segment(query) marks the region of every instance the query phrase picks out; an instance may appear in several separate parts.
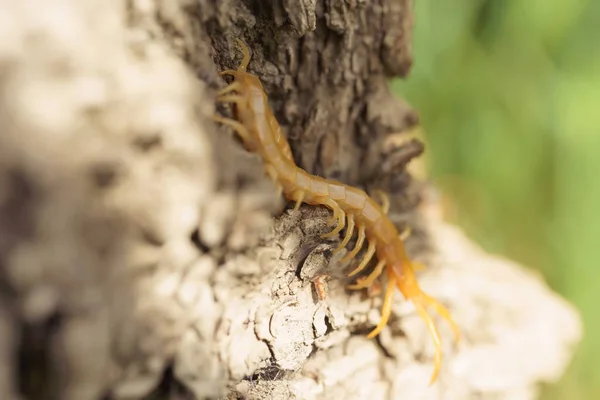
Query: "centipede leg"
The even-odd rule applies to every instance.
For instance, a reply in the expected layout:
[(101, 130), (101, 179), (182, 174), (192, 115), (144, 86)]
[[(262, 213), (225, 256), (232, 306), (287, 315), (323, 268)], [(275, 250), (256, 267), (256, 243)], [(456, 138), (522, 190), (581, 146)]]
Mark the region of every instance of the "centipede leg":
[(357, 268), (356, 268), (351, 272), (347, 275), (350, 277), (358, 273), (364, 269), (372, 258), (374, 256), (376, 249), (375, 241), (370, 241), (368, 245), (367, 251), (363, 259)]
[(217, 96), (219, 96), (219, 97), (231, 92), (239, 89), (241, 85), (239, 82), (235, 82), (228, 85), (222, 89), (217, 92)]
[(223, 95), (225, 96), (220, 96), (216, 98), (216, 101), (219, 102), (224, 103), (228, 102), (239, 103), (243, 101), (243, 97), (242, 97), (238, 95)]
[(342, 211), (340, 207), (339, 207), (336, 202), (335, 204), (332, 204), (331, 209), (333, 214), (332, 219), (331, 217), (327, 223), (327, 226), (332, 226), (339, 217)]
[(421, 271), (425, 269), (425, 266), (423, 264), (416, 262), (412, 262), (412, 266), (415, 271)]
[(219, 72), (219, 74), (220, 76), (231, 75), (235, 76), (236, 75), (238, 71), (229, 69), (231, 70), (226, 70)]
[(404, 241), (408, 239), (412, 233), (412, 229), (410, 227), (406, 227), (399, 236), (402, 241)]
[(215, 121), (227, 126), (233, 129), (241, 138), (244, 142), (248, 142), (250, 139), (250, 135), (248, 131), (244, 125), (232, 119), (226, 118), (216, 115), (210, 117)]
[(337, 203), (333, 199), (328, 199), (326, 205), (332, 209), (334, 213), (334, 219), (337, 216), (338, 225), (330, 232), (326, 234), (321, 235), (322, 239), (323, 238), (331, 237), (338, 234), (345, 226), (345, 213)]
[[(407, 240), (408, 238), (412, 234), (412, 230), (410, 227), (406, 227), (399, 236), (399, 237), (403, 242)], [(419, 271), (424, 270), (425, 266), (421, 263), (413, 262), (412, 265), (414, 270)]]
[[(328, 226), (332, 226), (337, 220), (338, 223), (338, 228), (341, 223), (343, 229), (345, 225), (345, 213), (338, 204), (337, 202), (329, 198), (325, 204), (326, 205), (332, 209), (334, 213), (332, 217), (327, 223)], [(340, 231), (338, 229), (338, 231), (336, 233)]]
[(386, 193), (381, 190), (375, 190), (375, 192), (381, 199), (381, 207), (384, 214), (388, 214), (390, 206), (390, 201), (389, 197)]
[(347, 217), (347, 229), (346, 234), (343, 240), (340, 244), (333, 252), (333, 254), (334, 254), (340, 251), (344, 248), (345, 248), (351, 238), (353, 234), (355, 225), (354, 216), (353, 214), (349, 214)]
[[(412, 234), (412, 230), (410, 227), (406, 227), (401, 233), (399, 237), (402, 241), (406, 241), (411, 234)], [(412, 265), (414, 270), (419, 271), (426, 269), (424, 265), (420, 263), (413, 262)]]
[(375, 280), (367, 289), (367, 295), (369, 298), (373, 298), (380, 295), (382, 291), (382, 285), (380, 281), (379, 280)]
[(393, 296), (397, 279), (395, 275), (389, 274), (381, 314), (381, 319), (377, 325), (367, 336), (368, 340), (378, 336), (387, 324), (389, 320), (392, 310)]
[(362, 248), (364, 241), (366, 237), (366, 231), (365, 233), (366, 228), (364, 224), (359, 223), (358, 228), (358, 236), (357, 241), (353, 250), (340, 260), (341, 262), (345, 262), (350, 260), (353, 259), (360, 250)]
[(349, 285), (347, 289), (356, 290), (363, 289), (369, 287), (381, 274), (386, 264), (385, 260), (381, 260), (383, 261), (379, 261), (375, 268), (368, 277), (353, 285)]
[(303, 191), (294, 191), (290, 197), (290, 199), (295, 201), (296, 203), (293, 210), (296, 211), (298, 211), (301, 204), (302, 204), (305, 194)]

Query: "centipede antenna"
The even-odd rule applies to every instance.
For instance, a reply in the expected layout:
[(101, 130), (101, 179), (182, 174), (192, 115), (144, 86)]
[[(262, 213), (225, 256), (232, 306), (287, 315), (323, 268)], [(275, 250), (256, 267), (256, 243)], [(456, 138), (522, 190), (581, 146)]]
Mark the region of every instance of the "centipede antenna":
[(238, 71), (246, 71), (250, 61), (251, 57), (251, 55), (248, 47), (241, 39), (237, 38), (235, 38), (236, 41), (240, 47), (242, 52), (243, 57), (241, 62), (239, 66), (238, 67)]

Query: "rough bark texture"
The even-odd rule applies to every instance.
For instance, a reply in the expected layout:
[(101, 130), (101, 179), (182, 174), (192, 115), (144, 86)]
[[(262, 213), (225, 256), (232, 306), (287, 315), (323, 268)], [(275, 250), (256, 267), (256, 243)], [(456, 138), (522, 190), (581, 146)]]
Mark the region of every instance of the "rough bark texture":
[[(408, 74), (411, 63), (410, 39), (412, 19), (409, 0), (346, 1), (284, 0), (170, 0), (0, 0), (0, 321), (0, 399), (8, 399), (310, 399), (534, 399), (539, 382), (559, 379), (581, 334), (578, 313), (522, 267), (484, 253), (437, 216), (435, 202), (424, 196), (432, 190), (412, 179), (404, 166), (423, 149), (415, 140), (396, 146), (389, 133), (403, 131), (417, 122), (416, 113), (389, 93), (387, 79)], [(298, 164), (309, 171), (369, 189), (381, 188), (392, 195), (391, 216), (400, 228), (411, 225), (414, 232), (407, 244), (411, 255), (429, 265), (421, 275), (422, 287), (449, 306), (463, 331), (464, 341), (452, 347), (448, 327), (440, 323), (447, 355), (439, 382), (428, 389), (433, 346), (422, 322), (398, 294), (390, 325), (376, 341), (364, 337), (378, 319), (381, 298), (344, 290), (346, 266), (330, 253), (337, 241), (321, 241), (329, 211), (304, 205), (299, 212), (281, 211), (281, 204), (257, 157), (244, 151), (226, 130), (211, 124), (215, 89), (224, 85), (217, 72), (240, 61), (234, 38), (243, 38), (254, 52), (250, 69), (262, 78), (278, 119), (288, 133)], [(328, 298), (318, 300), (313, 279), (330, 274)]]

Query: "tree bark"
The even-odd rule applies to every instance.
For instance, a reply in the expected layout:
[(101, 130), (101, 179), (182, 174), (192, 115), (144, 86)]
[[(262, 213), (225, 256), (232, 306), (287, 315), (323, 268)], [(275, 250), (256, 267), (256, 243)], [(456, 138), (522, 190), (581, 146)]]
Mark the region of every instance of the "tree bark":
[[(561, 376), (582, 333), (578, 313), (526, 268), (482, 252), (456, 228), (441, 221), (434, 188), (407, 172), (407, 163), (422, 152), (423, 145), (401, 133), (418, 123), (417, 113), (389, 92), (389, 78), (408, 75), (411, 64), (411, 2), (407, 0), (346, 1), (74, 0), (0, 0), (0, 245), (0, 399), (8, 399), (382, 399), (534, 399), (540, 382), (554, 382)], [(249, 71), (261, 77), (277, 118), (288, 135), (297, 164), (307, 171), (367, 189), (384, 189), (392, 198), (390, 216), (400, 229), (413, 228), (407, 246), (411, 256), (428, 264), (419, 277), (424, 289), (449, 307), (463, 331), (463, 342), (453, 347), (449, 328), (440, 322), (446, 356), (439, 382), (428, 388), (433, 348), (425, 326), (398, 293), (389, 327), (374, 341), (364, 337), (378, 320), (381, 298), (345, 290), (347, 265), (331, 252), (340, 240), (319, 240), (330, 214), (323, 208), (304, 206), (297, 212), (284, 209), (257, 156), (244, 151), (228, 131), (213, 124), (215, 90), (225, 85), (217, 71), (237, 66), (240, 56), (233, 38), (242, 38), (253, 52)], [(315, 278), (330, 275), (325, 300), (315, 290)]]

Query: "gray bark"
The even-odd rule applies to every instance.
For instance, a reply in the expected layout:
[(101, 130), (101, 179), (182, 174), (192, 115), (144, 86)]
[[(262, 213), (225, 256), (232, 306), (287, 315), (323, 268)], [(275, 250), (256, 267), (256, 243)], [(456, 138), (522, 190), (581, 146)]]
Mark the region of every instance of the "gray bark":
[[(408, 74), (411, 63), (411, 9), (409, 0), (346, 1), (72, 0), (0, 0), (0, 311), (0, 399), (8, 399), (322, 399), (534, 399), (540, 382), (555, 382), (563, 372), (582, 333), (578, 313), (524, 267), (482, 252), (456, 228), (441, 221), (432, 187), (412, 178), (405, 165), (423, 149), (419, 141), (397, 142), (390, 132), (403, 132), (418, 122), (417, 113), (389, 92), (387, 79)], [(424, 325), (398, 293), (390, 325), (376, 341), (364, 337), (378, 320), (381, 298), (345, 290), (347, 269), (331, 251), (340, 241), (318, 239), (327, 229), (328, 210), (303, 205), (299, 211), (284, 210), (256, 155), (245, 152), (228, 131), (213, 124), (215, 90), (224, 85), (217, 72), (240, 62), (234, 38), (243, 38), (254, 53), (249, 69), (263, 80), (274, 111), (289, 137), (297, 163), (307, 171), (371, 190), (381, 188), (392, 196), (391, 216), (400, 229), (410, 225), (409, 254), (428, 265), (420, 280), (425, 290), (448, 306), (463, 330), (463, 342), (453, 347), (449, 328), (440, 321), (446, 356), (439, 383), (426, 387), (432, 370), (432, 345)], [(326, 300), (317, 299), (313, 279), (330, 274)]]

